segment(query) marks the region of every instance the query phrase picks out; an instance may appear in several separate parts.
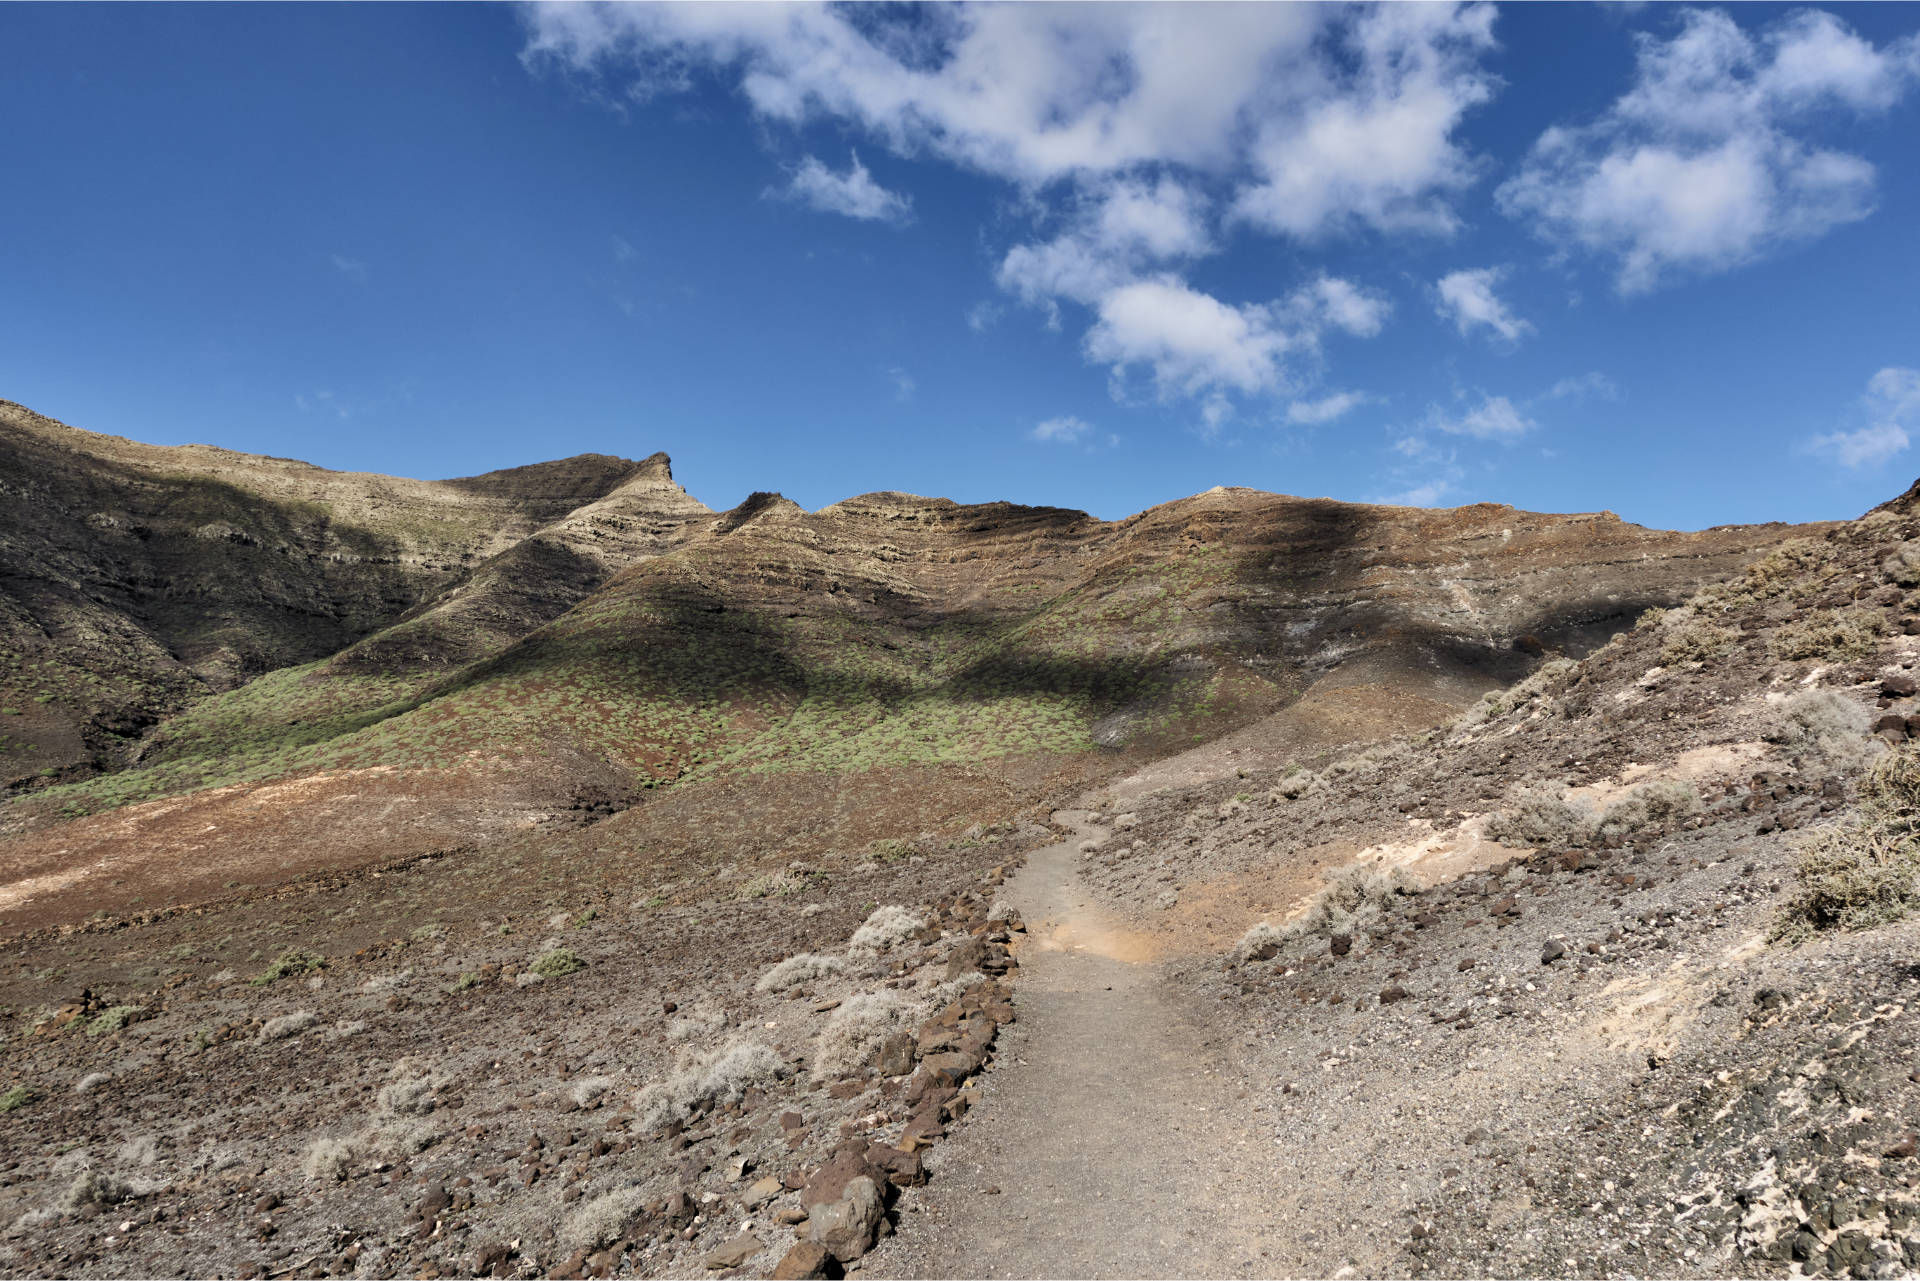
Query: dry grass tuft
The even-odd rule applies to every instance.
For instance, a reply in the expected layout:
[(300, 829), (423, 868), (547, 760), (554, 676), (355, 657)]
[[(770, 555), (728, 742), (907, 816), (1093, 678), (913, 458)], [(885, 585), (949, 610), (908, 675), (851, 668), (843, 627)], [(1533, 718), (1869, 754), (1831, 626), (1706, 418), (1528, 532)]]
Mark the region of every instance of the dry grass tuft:
[(755, 984), (756, 991), (765, 992), (784, 991), (819, 978), (845, 973), (846, 964), (840, 957), (815, 953), (800, 953), (779, 962), (769, 969)]

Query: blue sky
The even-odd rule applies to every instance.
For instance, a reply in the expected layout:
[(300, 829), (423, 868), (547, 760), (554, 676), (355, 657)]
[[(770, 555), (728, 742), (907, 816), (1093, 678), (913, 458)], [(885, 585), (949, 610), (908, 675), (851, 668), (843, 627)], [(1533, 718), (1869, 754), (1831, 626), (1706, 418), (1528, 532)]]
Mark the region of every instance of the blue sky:
[(1113, 518), (1219, 483), (1347, 499), (1600, 510), (1661, 527), (1850, 516), (1904, 489), (1920, 469), (1920, 198), (1920, 7), (1584, 6), (909, 8), (13, 5), (0, 7), (0, 173), (0, 394), (75, 425), (162, 443), (200, 441), (360, 470), (447, 477), (580, 452), (672, 453), (680, 481), (715, 508), (770, 487), (811, 508), (873, 488), (1065, 505)]

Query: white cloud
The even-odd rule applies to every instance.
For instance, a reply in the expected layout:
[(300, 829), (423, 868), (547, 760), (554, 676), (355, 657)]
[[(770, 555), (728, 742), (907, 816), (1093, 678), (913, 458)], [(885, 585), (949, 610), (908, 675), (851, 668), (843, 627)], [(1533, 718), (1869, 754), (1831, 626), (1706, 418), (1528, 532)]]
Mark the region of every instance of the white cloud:
[(974, 333), (983, 333), (998, 321), (1002, 313), (1001, 307), (989, 301), (983, 301), (966, 311), (965, 318), (968, 326)]
[(854, 152), (848, 172), (836, 173), (811, 154), (806, 156), (786, 188), (767, 188), (763, 196), (791, 199), (816, 210), (868, 221), (905, 222), (911, 219), (911, 199), (888, 190), (876, 182)]
[(1441, 318), (1454, 324), (1462, 336), (1468, 335), (1477, 327), (1485, 327), (1507, 344), (1515, 343), (1534, 328), (1530, 323), (1514, 315), (1494, 291), (1508, 271), (1503, 267), (1453, 271), (1439, 279), (1436, 286), (1436, 309)]
[(1370, 402), (1372, 398), (1365, 393), (1355, 392), (1337, 392), (1312, 401), (1295, 401), (1288, 406), (1286, 417), (1289, 423), (1297, 425), (1320, 425), (1343, 417), (1354, 409)]
[(1091, 424), (1075, 416), (1060, 416), (1039, 422), (1029, 433), (1032, 440), (1043, 443), (1076, 444), (1087, 438), (1094, 430)]
[[(584, 4), (525, 7), (525, 62), (635, 86), (642, 97), (709, 71), (734, 84), (761, 120), (797, 127), (825, 119), (857, 130), (899, 155), (932, 156), (1014, 184), (1043, 233), (1005, 250), (995, 268), (995, 283), (1060, 327), (1064, 304), (1088, 307), (1093, 320), (1080, 349), (1088, 359), (1119, 369), (1147, 365), (1161, 394), (1202, 398), (1215, 426), (1232, 407), (1218, 396), (1274, 394), (1288, 387), (1287, 359), (1314, 355), (1321, 333), (1377, 334), (1390, 310), (1384, 300), (1335, 277), (1312, 281), (1279, 301), (1218, 299), (1188, 283), (1186, 268), (1218, 249), (1221, 221), (1305, 240), (1350, 230), (1444, 235), (1458, 224), (1451, 202), (1482, 166), (1454, 137), (1467, 112), (1490, 98), (1499, 82), (1480, 65), (1494, 47), (1490, 4), (1352, 8), (1282, 5), (959, 5), (923, 7)], [(786, 192), (858, 217), (885, 217), (904, 210), (859, 167), (839, 176), (811, 157)]]
[(917, 389), (917, 382), (908, 371), (899, 367), (891, 367), (886, 374), (894, 387), (896, 401), (904, 403), (912, 399)]
[(633, 245), (622, 237), (616, 234), (611, 237), (612, 250), (616, 262), (627, 263), (633, 261), (637, 256), (637, 251)]
[(1379, 503), (1390, 505), (1429, 507), (1437, 505), (1441, 499), (1454, 493), (1465, 474), (1452, 448), (1441, 448), (1424, 436), (1408, 435), (1394, 441), (1393, 448), (1403, 461), (1391, 467), (1391, 484), (1403, 487), (1373, 500)]
[(1066, 229), (1049, 241), (1014, 246), (1004, 257), (995, 275), (999, 286), (1030, 304), (1050, 309), (1058, 298), (1093, 305), (1105, 294), (1134, 279), (1153, 264), (1200, 256), (1212, 251), (1205, 225), (1206, 204), (1200, 194), (1164, 175), (1152, 185), (1140, 179), (1118, 179), (1081, 191)]
[(1789, 15), (1755, 38), (1722, 11), (1686, 10), (1672, 39), (1640, 35), (1635, 85), (1590, 125), (1549, 128), (1537, 141), (1520, 173), (1499, 188), (1496, 198), (1509, 216), (1532, 221), (1545, 238), (1617, 259), (1616, 287), (1627, 295), (1650, 290), (1676, 271), (1722, 271), (1754, 259), (1785, 243), (1818, 237), (1834, 227), (1866, 217), (1873, 208), (1875, 169), (1861, 157), (1822, 147), (1805, 136), (1823, 114), (1880, 112), (1895, 103), (1920, 71), (1920, 38), (1910, 37), (1876, 50), (1829, 13), (1805, 10)]
[(1838, 432), (1814, 437), (1809, 443), (1811, 449), (1851, 468), (1880, 464), (1906, 449), (1910, 443), (1909, 435), (1903, 427), (1894, 422), (1877, 422), (1851, 432)]
[[(1083, 342), (1089, 360), (1111, 366), (1118, 375), (1137, 363), (1149, 366), (1160, 395), (1217, 396), (1227, 390), (1248, 394), (1276, 390), (1282, 383), (1284, 357), (1297, 346), (1296, 338), (1285, 330), (1273, 309), (1259, 304), (1229, 305), (1172, 277), (1134, 282), (1111, 291), (1099, 300), (1096, 323)], [(1223, 419), (1217, 407), (1209, 413), (1213, 426)]]
[(368, 267), (365, 262), (339, 253), (329, 255), (330, 262), (335, 269), (355, 282), (364, 284), (368, 277)]
[(1295, 313), (1312, 326), (1330, 325), (1355, 336), (1372, 337), (1380, 332), (1391, 309), (1391, 303), (1383, 296), (1365, 291), (1348, 280), (1323, 275), (1295, 292), (1291, 299)]
[(1436, 406), (1430, 410), (1427, 425), (1441, 432), (1484, 440), (1512, 441), (1533, 430), (1538, 425), (1504, 396), (1487, 397), (1483, 395), (1478, 404), (1460, 415), (1449, 415)]
[(1263, 180), (1239, 193), (1235, 213), (1259, 226), (1307, 238), (1356, 224), (1383, 231), (1452, 232), (1459, 224), (1445, 197), (1472, 183), (1479, 166), (1451, 137), (1468, 111), (1491, 98), (1497, 81), (1478, 66), (1479, 57), (1493, 48), (1491, 5), (1386, 5), (1359, 12), (1338, 36), (1338, 55), (1305, 62), (1272, 90), (1280, 105), (1260, 115), (1250, 155)]
[(1600, 371), (1591, 371), (1581, 375), (1564, 377), (1556, 381), (1545, 395), (1544, 399), (1584, 399), (1590, 397), (1604, 399), (1617, 399), (1621, 393), (1618, 385)]
[(1825, 455), (1851, 469), (1884, 463), (1910, 445), (1908, 426), (1920, 426), (1920, 369), (1888, 367), (1872, 376), (1863, 399), (1869, 421), (1865, 426), (1852, 431), (1840, 431), (1813, 437), (1806, 446), (1810, 451)]

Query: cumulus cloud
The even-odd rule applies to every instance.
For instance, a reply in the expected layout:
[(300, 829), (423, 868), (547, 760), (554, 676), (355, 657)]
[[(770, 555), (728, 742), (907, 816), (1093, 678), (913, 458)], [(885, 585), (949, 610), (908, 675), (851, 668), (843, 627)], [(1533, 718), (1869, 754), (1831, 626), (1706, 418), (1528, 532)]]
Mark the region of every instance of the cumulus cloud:
[(1484, 396), (1464, 413), (1450, 414), (1436, 406), (1430, 410), (1427, 425), (1436, 431), (1483, 440), (1513, 441), (1535, 429), (1537, 424), (1505, 396)]
[(1150, 264), (1200, 256), (1212, 250), (1205, 224), (1206, 203), (1196, 191), (1165, 175), (1152, 184), (1140, 179), (1122, 179), (1099, 184), (1079, 195), (1066, 228), (1049, 240), (1012, 247), (995, 273), (999, 286), (1028, 303), (1049, 309), (1057, 298), (1093, 305), (1104, 295), (1138, 277)]
[[(1490, 4), (1350, 8), (1272, 5), (899, 7), (585, 4), (525, 8), (525, 62), (628, 85), (643, 98), (707, 72), (735, 85), (761, 120), (797, 127), (825, 119), (856, 130), (898, 155), (932, 156), (1015, 185), (1040, 232), (1004, 250), (993, 272), (1000, 288), (1059, 326), (1064, 304), (1088, 309), (1082, 354), (1121, 371), (1144, 365), (1162, 395), (1193, 395), (1216, 427), (1233, 412), (1226, 396), (1276, 393), (1289, 387), (1288, 361), (1313, 352), (1320, 333), (1377, 334), (1389, 313), (1385, 301), (1344, 280), (1323, 277), (1278, 300), (1219, 299), (1188, 283), (1188, 266), (1218, 249), (1222, 223), (1307, 240), (1348, 232), (1447, 234), (1459, 224), (1452, 202), (1482, 165), (1454, 136), (1468, 112), (1491, 97), (1499, 82), (1480, 65), (1494, 47)], [(810, 157), (784, 193), (858, 218), (899, 218), (907, 207), (855, 162), (843, 176)]]
[(770, 188), (763, 195), (794, 200), (816, 210), (868, 221), (905, 222), (911, 218), (910, 198), (888, 190), (877, 183), (855, 153), (851, 157), (850, 168), (844, 173), (836, 173), (814, 156), (807, 155), (786, 187)]
[(902, 153), (923, 150), (1030, 187), (1069, 177), (1124, 174), (1145, 165), (1172, 164), (1217, 173), (1246, 168), (1256, 174), (1243, 203), (1245, 217), (1307, 235), (1350, 220), (1386, 228), (1452, 226), (1443, 196), (1471, 179), (1472, 161), (1450, 137), (1465, 112), (1490, 97), (1495, 82), (1477, 63), (1493, 46), (1491, 5), (1392, 6), (1360, 12), (1301, 6), (955, 6), (889, 11), (824, 6), (579, 4), (525, 7), (526, 61), (642, 85), (648, 95), (686, 82), (685, 67), (728, 71), (757, 114), (795, 126), (823, 116), (853, 123)]
[(1911, 444), (1907, 428), (1920, 422), (1920, 368), (1888, 367), (1871, 377), (1863, 402), (1868, 422), (1860, 428), (1815, 436), (1807, 442), (1807, 448), (1852, 469), (1884, 463)]
[(1341, 418), (1359, 406), (1369, 403), (1372, 398), (1361, 392), (1336, 392), (1315, 400), (1295, 401), (1287, 407), (1286, 418), (1289, 423), (1297, 425), (1319, 425)]
[(1254, 394), (1281, 386), (1283, 359), (1299, 342), (1271, 307), (1258, 304), (1230, 305), (1170, 277), (1133, 282), (1113, 290), (1099, 300), (1096, 322), (1083, 343), (1089, 359), (1112, 367), (1120, 375), (1136, 363), (1149, 366), (1160, 394), (1203, 395), (1228, 390)]
[(1533, 328), (1530, 323), (1516, 316), (1496, 294), (1495, 289), (1508, 272), (1504, 267), (1452, 271), (1436, 283), (1436, 309), (1441, 318), (1454, 324), (1462, 336), (1470, 335), (1476, 328), (1485, 328), (1507, 344), (1515, 343)]
[(1645, 292), (1678, 271), (1719, 272), (1755, 259), (1782, 244), (1818, 237), (1834, 227), (1866, 217), (1873, 208), (1875, 170), (1864, 158), (1820, 145), (1811, 135), (1826, 118), (1882, 112), (1899, 100), (1920, 70), (1920, 39), (1913, 37), (1876, 48), (1830, 14), (1812, 9), (1792, 13), (1755, 37), (1722, 11), (1686, 10), (1672, 38), (1639, 35), (1635, 83), (1591, 124), (1551, 127), (1538, 139), (1521, 171), (1496, 191), (1504, 212), (1530, 221), (1552, 242), (1597, 253), (1617, 261), (1616, 285), (1625, 294)]
[(1479, 165), (1452, 137), (1467, 112), (1491, 98), (1497, 82), (1479, 66), (1479, 58), (1494, 47), (1492, 6), (1385, 5), (1357, 13), (1333, 42), (1345, 56), (1302, 60), (1274, 90), (1274, 106), (1258, 116), (1249, 156), (1262, 179), (1239, 193), (1234, 212), (1254, 224), (1304, 238), (1357, 225), (1385, 231), (1452, 232), (1459, 223), (1446, 198), (1474, 181)]
[(1087, 439), (1094, 431), (1091, 424), (1076, 416), (1060, 416), (1041, 421), (1030, 431), (1030, 438), (1037, 442), (1059, 444), (1077, 444)]

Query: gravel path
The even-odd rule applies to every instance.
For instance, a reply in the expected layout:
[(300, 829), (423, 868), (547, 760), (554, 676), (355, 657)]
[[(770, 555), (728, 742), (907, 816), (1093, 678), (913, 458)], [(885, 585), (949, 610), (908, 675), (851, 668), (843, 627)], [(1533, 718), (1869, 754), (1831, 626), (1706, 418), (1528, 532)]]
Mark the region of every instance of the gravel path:
[(1139, 1277), (1269, 1275), (1267, 1236), (1281, 1228), (1260, 1196), (1277, 1149), (1250, 1124), (1245, 1094), (1218, 1037), (1165, 983), (1148, 940), (1107, 923), (1090, 908), (1076, 872), (1080, 841), (1108, 835), (1075, 809), (1054, 815), (1077, 835), (1034, 852), (1006, 891), (1030, 930), (1015, 998), (1021, 1019), (1005, 1035), (980, 1108), (951, 1141), (935, 1148), (934, 1181), (902, 1202), (910, 1218), (901, 1234), (863, 1261), (865, 1274), (919, 1277)]

